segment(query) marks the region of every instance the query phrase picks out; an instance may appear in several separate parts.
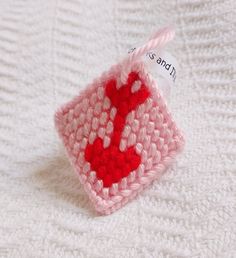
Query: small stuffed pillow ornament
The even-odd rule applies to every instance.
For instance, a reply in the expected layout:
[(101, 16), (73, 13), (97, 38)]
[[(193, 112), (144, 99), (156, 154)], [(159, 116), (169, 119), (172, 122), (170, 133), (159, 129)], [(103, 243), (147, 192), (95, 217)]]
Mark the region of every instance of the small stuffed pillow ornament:
[(166, 43), (173, 38), (174, 32), (166, 27), (157, 33), (143, 46), (134, 50), (129, 56), (96, 79), (78, 96), (58, 110), (55, 116), (55, 125), (64, 144), (70, 160), (94, 206), (99, 213), (109, 214), (120, 208), (160, 176), (167, 168), (181, 149), (184, 143), (182, 135), (175, 124), (155, 81), (148, 72), (141, 58), (144, 54), (153, 49), (162, 49)]

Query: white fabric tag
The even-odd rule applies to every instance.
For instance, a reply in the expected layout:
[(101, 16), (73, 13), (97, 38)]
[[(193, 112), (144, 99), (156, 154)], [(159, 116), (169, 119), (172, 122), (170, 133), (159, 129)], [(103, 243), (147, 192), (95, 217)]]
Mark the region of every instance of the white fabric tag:
[[(149, 69), (153, 76), (157, 81), (158, 86), (166, 97), (169, 98), (170, 93), (171, 89), (174, 85), (177, 77), (179, 67), (178, 64), (177, 60), (171, 54), (164, 50), (160, 51), (154, 50), (150, 50), (152, 51), (147, 52), (145, 56), (142, 57), (142, 59)], [(135, 48), (131, 48), (128, 53), (134, 52)]]
[(146, 64), (154, 77), (157, 81), (157, 83), (159, 87), (167, 98), (169, 97), (171, 89), (174, 85), (177, 77), (178, 69), (178, 63), (176, 59), (169, 53), (166, 51), (160, 51), (152, 50), (154, 51), (149, 51), (143, 58), (143, 60)]

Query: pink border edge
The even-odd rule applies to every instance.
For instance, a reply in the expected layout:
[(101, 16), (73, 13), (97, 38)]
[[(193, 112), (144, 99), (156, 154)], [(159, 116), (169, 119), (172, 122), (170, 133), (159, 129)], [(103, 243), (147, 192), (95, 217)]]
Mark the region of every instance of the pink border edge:
[[(132, 183), (130, 189), (124, 189), (119, 197), (115, 196), (109, 199), (104, 199), (96, 193), (90, 183), (83, 178), (81, 174), (76, 167), (72, 162), (71, 156), (66, 149), (67, 155), (71, 163), (78, 175), (80, 181), (88, 195), (90, 199), (94, 205), (96, 210), (101, 214), (107, 215), (112, 213), (122, 207), (131, 200), (135, 198), (139, 192), (140, 192), (144, 189), (156, 179), (160, 178), (163, 173), (170, 165), (174, 160), (175, 156), (183, 149), (184, 143), (184, 139), (182, 134), (177, 127), (175, 122), (173, 121), (172, 117), (169, 117), (175, 127), (177, 136), (179, 137), (179, 144), (177, 150), (171, 152), (157, 165), (150, 170), (145, 172), (143, 176), (139, 178), (139, 186), (132, 187)], [(121, 63), (113, 66), (106, 72), (96, 79), (83, 90), (75, 97), (72, 100), (58, 108), (54, 116), (55, 126), (60, 138), (64, 143), (61, 124), (61, 120), (64, 114), (70, 110), (76, 104), (83, 99), (84, 96), (89, 94), (97, 87), (97, 83), (100, 82), (106, 81), (119, 73), (121, 69)], [(166, 110), (169, 116), (170, 116), (166, 103), (160, 92), (159, 92), (155, 81), (150, 75), (146, 76), (147, 72), (145, 70), (139, 71), (140, 77), (145, 81), (152, 91), (153, 99), (156, 100), (160, 99), (162, 101), (162, 105)]]

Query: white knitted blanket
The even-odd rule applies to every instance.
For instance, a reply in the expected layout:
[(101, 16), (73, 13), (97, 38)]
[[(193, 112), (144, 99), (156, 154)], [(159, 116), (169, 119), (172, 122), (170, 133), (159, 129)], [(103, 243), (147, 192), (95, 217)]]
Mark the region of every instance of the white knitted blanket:
[[(236, 257), (236, 109), (235, 52), (235, 1), (187, 0), (156, 1), (130, 0), (100, 1), (64, 0), (1, 0), (0, 5), (0, 257), (18, 258), (59, 257), (90, 257), (94, 258), (151, 257), (210, 257), (231, 258)], [(173, 55), (177, 57), (181, 67), (176, 85), (172, 90), (170, 108), (179, 126), (184, 131), (187, 143), (183, 154), (179, 156), (174, 167), (167, 171), (161, 181), (155, 183), (130, 204), (109, 216), (97, 216), (94, 210), (69, 164), (54, 128), (53, 117), (55, 110), (86, 86), (92, 79), (108, 68), (124, 54), (130, 46), (145, 39), (155, 30), (166, 24), (175, 24), (177, 31), (177, 37), (169, 47)]]

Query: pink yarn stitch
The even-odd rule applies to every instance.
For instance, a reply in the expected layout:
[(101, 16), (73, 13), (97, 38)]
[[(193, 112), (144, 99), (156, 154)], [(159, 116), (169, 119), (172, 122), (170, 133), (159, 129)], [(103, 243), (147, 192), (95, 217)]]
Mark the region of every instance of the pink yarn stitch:
[[(167, 108), (166, 103), (158, 89), (155, 82), (147, 71), (143, 64), (138, 58), (149, 50), (158, 47), (163, 47), (167, 42), (173, 38), (174, 34), (173, 30), (165, 28), (154, 35), (147, 44), (135, 50), (130, 56), (120, 63), (112, 67), (109, 71), (104, 73), (84, 90), (81, 94), (68, 103), (63, 106), (56, 112), (55, 119), (56, 127), (65, 146), (70, 160), (78, 175), (80, 180), (94, 205), (97, 211), (103, 214), (109, 214), (120, 208), (133, 198), (154, 180), (160, 177), (173, 160), (176, 155), (182, 148), (184, 144), (183, 137), (172, 118)], [(84, 156), (85, 149), (88, 144), (92, 144), (97, 137), (102, 138), (104, 147), (108, 147), (110, 142), (113, 131), (113, 122), (117, 111), (105, 93), (105, 83), (111, 79), (118, 81), (126, 82), (130, 70), (138, 73), (140, 81), (149, 89), (150, 95), (145, 102), (129, 113), (126, 118), (126, 122), (123, 130), (120, 142), (120, 150), (124, 151), (131, 146), (135, 146), (136, 153), (141, 156), (141, 163), (137, 169), (133, 171), (119, 182), (114, 184), (110, 187), (103, 187), (103, 182), (97, 178), (96, 171), (91, 171), (91, 164), (87, 162)]]

